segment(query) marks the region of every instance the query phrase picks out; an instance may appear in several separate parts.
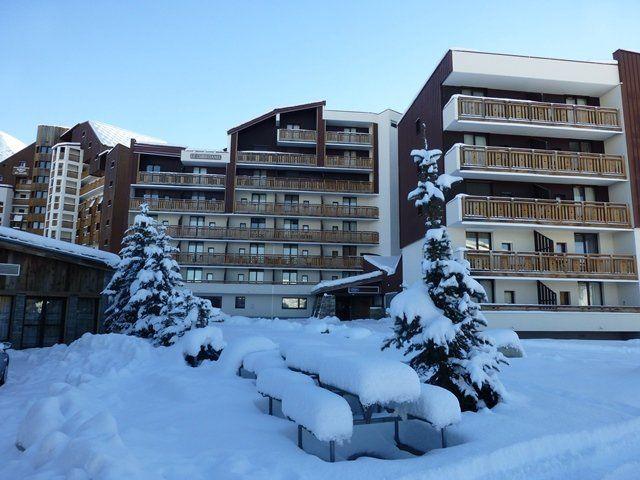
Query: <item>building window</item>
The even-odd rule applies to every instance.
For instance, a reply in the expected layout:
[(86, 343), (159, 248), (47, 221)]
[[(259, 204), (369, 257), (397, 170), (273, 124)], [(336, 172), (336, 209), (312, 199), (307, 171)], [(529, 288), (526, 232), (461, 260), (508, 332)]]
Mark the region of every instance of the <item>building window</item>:
[(210, 272), (206, 274), (206, 277), (207, 281), (213, 281), (214, 279), (214, 274)]
[(301, 276), (301, 282), (304, 283), (308, 283), (309, 279), (308, 281), (308, 274), (307, 276), (306, 274)]
[(570, 297), (570, 292), (568, 291), (560, 291), (559, 293), (559, 297), (560, 305), (569, 305), (571, 304)]
[(598, 306), (603, 305), (602, 284), (599, 282), (578, 282), (578, 301), (579, 305), (584, 306)]
[(480, 97), (484, 96), (484, 91), (482, 90), (467, 88), (465, 88), (461, 89), (461, 95), (474, 96)]
[(502, 242), (501, 245), (501, 249), (504, 251), (509, 251), (509, 252), (513, 250), (511, 242)]
[(194, 227), (199, 227), (204, 226), (205, 218), (204, 216), (190, 216), (189, 222), (189, 226)]
[(251, 218), (251, 229), (265, 229), (266, 227), (266, 219), (262, 218)]
[(208, 173), (207, 168), (205, 167), (193, 167), (193, 173), (195, 174), (199, 174), (203, 175)]
[(264, 271), (262, 270), (250, 270), (249, 273), (249, 282), (254, 283), (260, 283), (264, 282)]
[(486, 251), (491, 250), (491, 233), (487, 232), (466, 232), (466, 248), (472, 250), (482, 250)]
[(567, 253), (567, 243), (565, 242), (557, 242), (554, 247), (555, 253)]
[(507, 304), (515, 304), (515, 291), (511, 290), (505, 290), (504, 293), (504, 303)]
[(468, 145), (482, 146), (486, 146), (487, 144), (487, 140), (485, 135), (465, 134), (464, 135), (464, 143)]
[(186, 273), (186, 277), (187, 281), (194, 282), (198, 282), (202, 281), (202, 269), (200, 268), (188, 268)]
[(244, 296), (236, 296), (235, 299), (235, 308), (238, 309), (245, 309), (246, 301), (246, 297)]
[(241, 273), (237, 275), (237, 278), (238, 282), (244, 282), (245, 276), (245, 275)]
[(492, 280), (486, 279), (477, 280), (484, 289), (486, 294), (487, 300), (486, 298), (486, 303), (494, 303), (494, 281)]
[(297, 271), (291, 270), (284, 270), (282, 273), (282, 283), (285, 284), (296, 284), (297, 282)]
[(303, 310), (307, 308), (307, 299), (303, 297), (282, 297), (282, 309), (288, 309)]

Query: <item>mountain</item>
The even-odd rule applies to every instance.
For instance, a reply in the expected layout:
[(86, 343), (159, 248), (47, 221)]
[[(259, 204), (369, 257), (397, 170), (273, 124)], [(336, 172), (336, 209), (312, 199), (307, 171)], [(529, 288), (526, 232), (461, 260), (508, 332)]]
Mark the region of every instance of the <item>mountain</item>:
[(4, 160), (10, 156), (26, 147), (24, 143), (12, 136), (0, 130), (0, 162), (4, 161)]

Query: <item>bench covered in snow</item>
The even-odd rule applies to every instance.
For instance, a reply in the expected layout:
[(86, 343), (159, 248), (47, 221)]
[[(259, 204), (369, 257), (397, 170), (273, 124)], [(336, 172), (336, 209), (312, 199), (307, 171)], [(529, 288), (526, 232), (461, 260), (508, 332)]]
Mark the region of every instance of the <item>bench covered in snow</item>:
[(306, 375), (289, 370), (285, 368), (274, 367), (262, 369), (258, 372), (256, 382), (256, 388), (260, 394), (268, 398), (269, 402), (269, 415), (273, 415), (273, 399), (282, 401), (285, 395), (285, 392), (300, 385), (315, 386), (315, 383), (312, 378)]
[(281, 368), (285, 368), (286, 366), (284, 361), (280, 354), (279, 350), (275, 349), (267, 350), (252, 352), (244, 356), (241, 369), (256, 376), (263, 370), (276, 367)]
[(318, 345), (298, 345), (286, 349), (282, 352), (285, 357), (285, 362), (288, 367), (293, 370), (298, 371), (317, 378), (322, 365), (326, 362), (339, 357), (352, 356), (356, 355), (354, 352), (336, 349), (329, 347)]

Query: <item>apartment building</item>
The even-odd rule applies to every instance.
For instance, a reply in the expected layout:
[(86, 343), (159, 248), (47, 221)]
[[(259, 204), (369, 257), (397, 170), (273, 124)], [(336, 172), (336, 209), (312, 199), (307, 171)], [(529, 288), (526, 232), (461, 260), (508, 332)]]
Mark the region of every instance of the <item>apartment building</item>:
[[(329, 282), (360, 274), (365, 270), (364, 254), (390, 256), (398, 253), (397, 233), (397, 124), (400, 114), (387, 109), (380, 114), (326, 110), (324, 101), (276, 109), (229, 130), (229, 147), (220, 151), (191, 150), (183, 147), (135, 142), (131, 145), (135, 175), (131, 182), (130, 219), (145, 201), (160, 223), (164, 223), (180, 250), (178, 258), (184, 277), (196, 294), (209, 298), (228, 313), (252, 316), (305, 317), (311, 315), (314, 305), (313, 287), (324, 281)], [(369, 307), (376, 307), (381, 295), (360, 296)]]
[[(440, 148), (444, 153), (440, 170), (464, 178), (451, 194), (446, 207), (446, 220), (456, 253), (469, 259), (473, 276), (485, 286), (489, 299), (483, 308), (491, 326), (513, 328), (527, 335), (633, 335), (640, 331), (640, 297), (637, 256), (640, 215), (638, 170), (640, 166), (638, 83), (640, 54), (618, 50), (612, 62), (588, 62), (453, 50), (446, 53), (399, 122), (399, 195), (402, 202), (415, 186), (417, 175), (408, 153), (423, 146), (423, 123), (430, 148)], [(401, 202), (399, 213), (404, 283), (421, 279), (420, 262), (424, 231), (423, 221), (409, 204)]]

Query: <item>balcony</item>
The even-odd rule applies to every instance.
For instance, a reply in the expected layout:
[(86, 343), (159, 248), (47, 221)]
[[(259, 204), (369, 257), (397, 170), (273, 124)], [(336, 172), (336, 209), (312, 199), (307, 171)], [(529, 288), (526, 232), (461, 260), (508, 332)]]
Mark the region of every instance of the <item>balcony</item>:
[(151, 211), (197, 213), (219, 213), (224, 212), (224, 202), (216, 200), (201, 200), (179, 199), (163, 199), (141, 198), (131, 198), (129, 209), (135, 211), (139, 210), (141, 204), (146, 203)]
[(358, 157), (336, 156), (327, 156), (325, 159), (325, 166), (333, 168), (341, 168), (359, 170), (373, 170), (374, 166), (374, 162), (373, 158), (367, 157)]
[(254, 215), (281, 216), (318, 217), (335, 218), (347, 218), (376, 219), (380, 216), (378, 207), (370, 206), (357, 206), (339, 205), (321, 204), (287, 203), (260, 203), (238, 202), (235, 206), (235, 213)]
[(347, 146), (350, 148), (357, 148), (359, 147), (370, 148), (372, 144), (372, 134), (368, 133), (345, 132), (335, 131), (325, 131), (325, 144), (332, 146), (338, 146), (342, 147)]
[(225, 175), (203, 174), (168, 172), (138, 172), (138, 184), (173, 187), (201, 189), (204, 188), (213, 188), (224, 189), (226, 176)]
[(245, 152), (238, 152), (237, 163), (250, 164), (280, 165), (289, 166), (317, 166), (317, 159), (316, 155), (308, 154), (304, 154), (272, 152), (253, 152), (247, 151)]
[(465, 252), (465, 256), (469, 262), (472, 274), (479, 277), (522, 277), (536, 279), (544, 278), (549, 279), (604, 280), (637, 281), (636, 257), (631, 255), (579, 254), (538, 252), (512, 252), (471, 250)]
[(236, 186), (239, 189), (256, 189), (267, 190), (288, 191), (307, 192), (314, 191), (319, 192), (369, 194), (374, 193), (372, 182), (344, 180), (324, 179), (291, 178), (285, 177), (264, 177), (236, 176)]
[(534, 136), (549, 136), (563, 138), (578, 138), (592, 140), (604, 140), (622, 131), (617, 109), (611, 108), (543, 102), (536, 102), (496, 98), (454, 95), (445, 106), (443, 110), (443, 129), (451, 131), (467, 131)]
[(290, 145), (294, 146), (299, 145), (315, 145), (317, 141), (317, 130), (288, 129), (277, 129), (277, 143), (280, 145)]
[(80, 189), (80, 194), (81, 196), (86, 194), (94, 190), (104, 187), (105, 178), (104, 177), (100, 177), (98, 178), (93, 180), (83, 185)]
[(291, 229), (272, 229), (260, 228), (256, 229), (242, 228), (210, 227), (169, 226), (166, 231), (170, 236), (179, 239), (204, 239), (238, 241), (255, 240), (286, 243), (290, 242), (315, 243), (324, 243), (361, 244), (374, 245), (379, 243), (379, 232), (367, 231), (299, 230)]
[(499, 197), (490, 197), (458, 195), (447, 204), (447, 224), (454, 225), (459, 223), (500, 224), (504, 226), (543, 225), (547, 227), (568, 228), (575, 230), (597, 230), (604, 229), (625, 230), (631, 228), (629, 207), (625, 204), (605, 202), (584, 202), (564, 200), (557, 200)]
[(544, 181), (548, 183), (575, 183), (595, 185), (610, 185), (627, 179), (624, 157), (615, 155), (547, 150), (484, 146), (478, 146), (457, 144), (445, 154), (445, 172), (473, 179), (511, 179), (530, 182), (541, 182), (540, 176), (545, 176)]
[(182, 265), (216, 266), (258, 268), (309, 269), (352, 270), (360, 270), (364, 267), (362, 257), (302, 256), (296, 256), (272, 254), (252, 255), (227, 253), (229, 254), (196, 253), (183, 252), (176, 254), (176, 260)]

